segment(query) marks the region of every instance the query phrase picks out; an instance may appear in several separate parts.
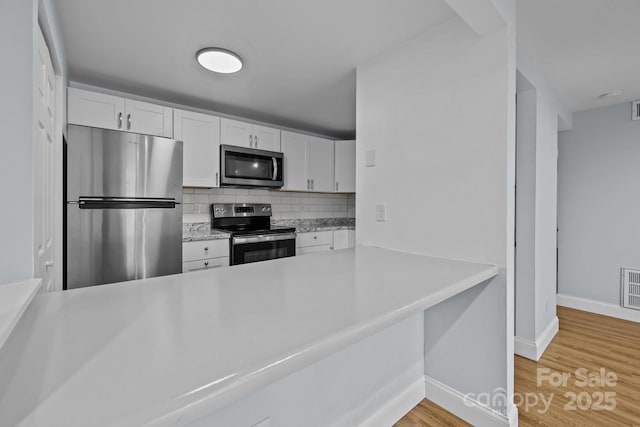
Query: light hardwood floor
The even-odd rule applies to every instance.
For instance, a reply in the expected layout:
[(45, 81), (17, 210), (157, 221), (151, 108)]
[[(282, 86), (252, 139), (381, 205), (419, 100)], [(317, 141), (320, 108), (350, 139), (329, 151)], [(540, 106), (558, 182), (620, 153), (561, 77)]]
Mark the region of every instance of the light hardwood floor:
[[(640, 427), (640, 324), (558, 306), (560, 330), (538, 363), (518, 356), (515, 357), (515, 400), (519, 410), (519, 423), (520, 427), (539, 426), (611, 427), (624, 426)], [(429, 401), (424, 400), (397, 423), (396, 427), (425, 426), (468, 426), (468, 424)], [(559, 379), (563, 373), (568, 380), (555, 386), (550, 378)], [(546, 412), (541, 397), (551, 402)], [(593, 405), (602, 399), (601, 409), (595, 410)], [(615, 410), (604, 409), (612, 406), (615, 401)], [(602, 368), (605, 376), (599, 376)]]

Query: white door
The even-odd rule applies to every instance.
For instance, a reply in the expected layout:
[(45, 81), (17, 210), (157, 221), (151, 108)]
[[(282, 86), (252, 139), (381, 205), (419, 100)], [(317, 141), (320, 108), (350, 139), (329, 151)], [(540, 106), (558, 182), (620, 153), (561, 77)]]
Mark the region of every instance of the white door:
[(356, 149), (355, 141), (335, 141), (335, 192), (355, 192), (355, 173), (356, 163), (355, 159)]
[(134, 100), (125, 99), (125, 130), (136, 133), (173, 138), (173, 112), (172, 108)]
[(69, 124), (74, 124), (116, 130), (124, 130), (125, 110), (125, 103), (124, 98), (93, 92), (75, 88), (69, 88), (67, 92), (68, 94), (68, 116), (67, 120)]
[(258, 125), (254, 125), (253, 130), (254, 148), (271, 151), (280, 152), (281, 146), (281, 130)]
[(221, 118), (221, 143), (223, 144), (244, 147), (253, 148), (253, 144), (252, 125), (248, 123), (224, 118)]
[(54, 264), (55, 255), (54, 228), (56, 190), (55, 185), (55, 176), (57, 169), (55, 158), (55, 147), (54, 140), (56, 95), (55, 90), (55, 77), (50, 54), (42, 33), (38, 27), (37, 36), (37, 51), (34, 99), (36, 106), (34, 153), (35, 158), (34, 195), (34, 236), (35, 240), (34, 257), (34, 276), (43, 279), (42, 291), (50, 291), (56, 289), (55, 276), (55, 269), (61, 267)]
[(284, 190), (301, 191), (308, 191), (310, 188), (307, 170), (308, 161), (307, 156), (307, 148), (308, 136), (292, 132), (282, 131), (282, 137), (281, 146), (284, 157)]
[(312, 191), (321, 192), (334, 192), (334, 141), (315, 137), (309, 137), (309, 147), (308, 151), (309, 161), (309, 175), (312, 181), (311, 186)]
[(219, 187), (220, 125), (220, 117), (208, 115), (175, 109), (174, 114), (175, 139), (183, 141), (183, 187)]

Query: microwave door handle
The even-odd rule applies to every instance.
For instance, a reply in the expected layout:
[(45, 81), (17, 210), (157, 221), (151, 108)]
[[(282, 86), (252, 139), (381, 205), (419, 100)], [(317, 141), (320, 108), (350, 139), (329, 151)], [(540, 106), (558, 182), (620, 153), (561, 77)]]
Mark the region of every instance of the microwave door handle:
[(273, 181), (275, 181), (277, 180), (278, 170), (278, 165), (276, 157), (272, 157), (273, 165), (274, 166)]

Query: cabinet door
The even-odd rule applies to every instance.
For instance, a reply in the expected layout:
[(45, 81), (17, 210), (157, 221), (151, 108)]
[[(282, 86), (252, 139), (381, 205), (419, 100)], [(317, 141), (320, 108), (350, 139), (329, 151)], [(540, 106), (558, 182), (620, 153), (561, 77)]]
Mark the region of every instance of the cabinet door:
[(264, 150), (280, 152), (281, 148), (281, 133), (279, 129), (270, 128), (258, 125), (254, 125), (252, 135), (253, 133), (254, 148), (256, 148)]
[(308, 136), (286, 131), (282, 131), (282, 151), (284, 155), (284, 184), (283, 189), (297, 191), (307, 191), (311, 189), (308, 186), (308, 176), (307, 169), (308, 163), (307, 154)]
[(126, 121), (125, 129), (128, 131), (148, 135), (152, 135), (173, 138), (173, 109), (155, 104), (126, 99), (125, 102)]
[(309, 177), (312, 181), (311, 190), (318, 192), (334, 192), (334, 141), (315, 137), (309, 137), (308, 149), (309, 167)]
[(220, 117), (174, 109), (174, 124), (175, 130), (174, 135), (175, 139), (183, 141), (183, 187), (219, 187), (220, 127)]
[(68, 88), (68, 123), (87, 126), (116, 130), (124, 130), (125, 125), (124, 121), (125, 105), (124, 99), (119, 97), (92, 92), (75, 88)]
[(356, 165), (355, 163), (356, 147), (355, 141), (335, 141), (335, 192), (355, 192), (355, 173)]
[(337, 250), (349, 248), (349, 230), (334, 230), (333, 233), (333, 250)]
[(320, 246), (304, 247), (296, 249), (296, 255), (299, 256), (316, 253), (323, 252), (327, 252), (332, 250), (332, 246), (330, 245), (322, 245)]
[(244, 147), (253, 148), (252, 124), (224, 118), (221, 118), (221, 143), (223, 144)]

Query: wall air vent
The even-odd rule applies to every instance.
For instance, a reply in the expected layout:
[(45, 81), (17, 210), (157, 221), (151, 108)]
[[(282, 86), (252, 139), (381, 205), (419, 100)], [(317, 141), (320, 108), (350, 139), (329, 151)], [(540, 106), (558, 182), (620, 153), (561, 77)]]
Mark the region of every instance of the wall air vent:
[(640, 120), (640, 100), (638, 101), (636, 101), (632, 102), (632, 120)]
[(622, 289), (621, 293), (622, 297), (622, 307), (640, 310), (640, 270), (632, 269), (622, 268)]

